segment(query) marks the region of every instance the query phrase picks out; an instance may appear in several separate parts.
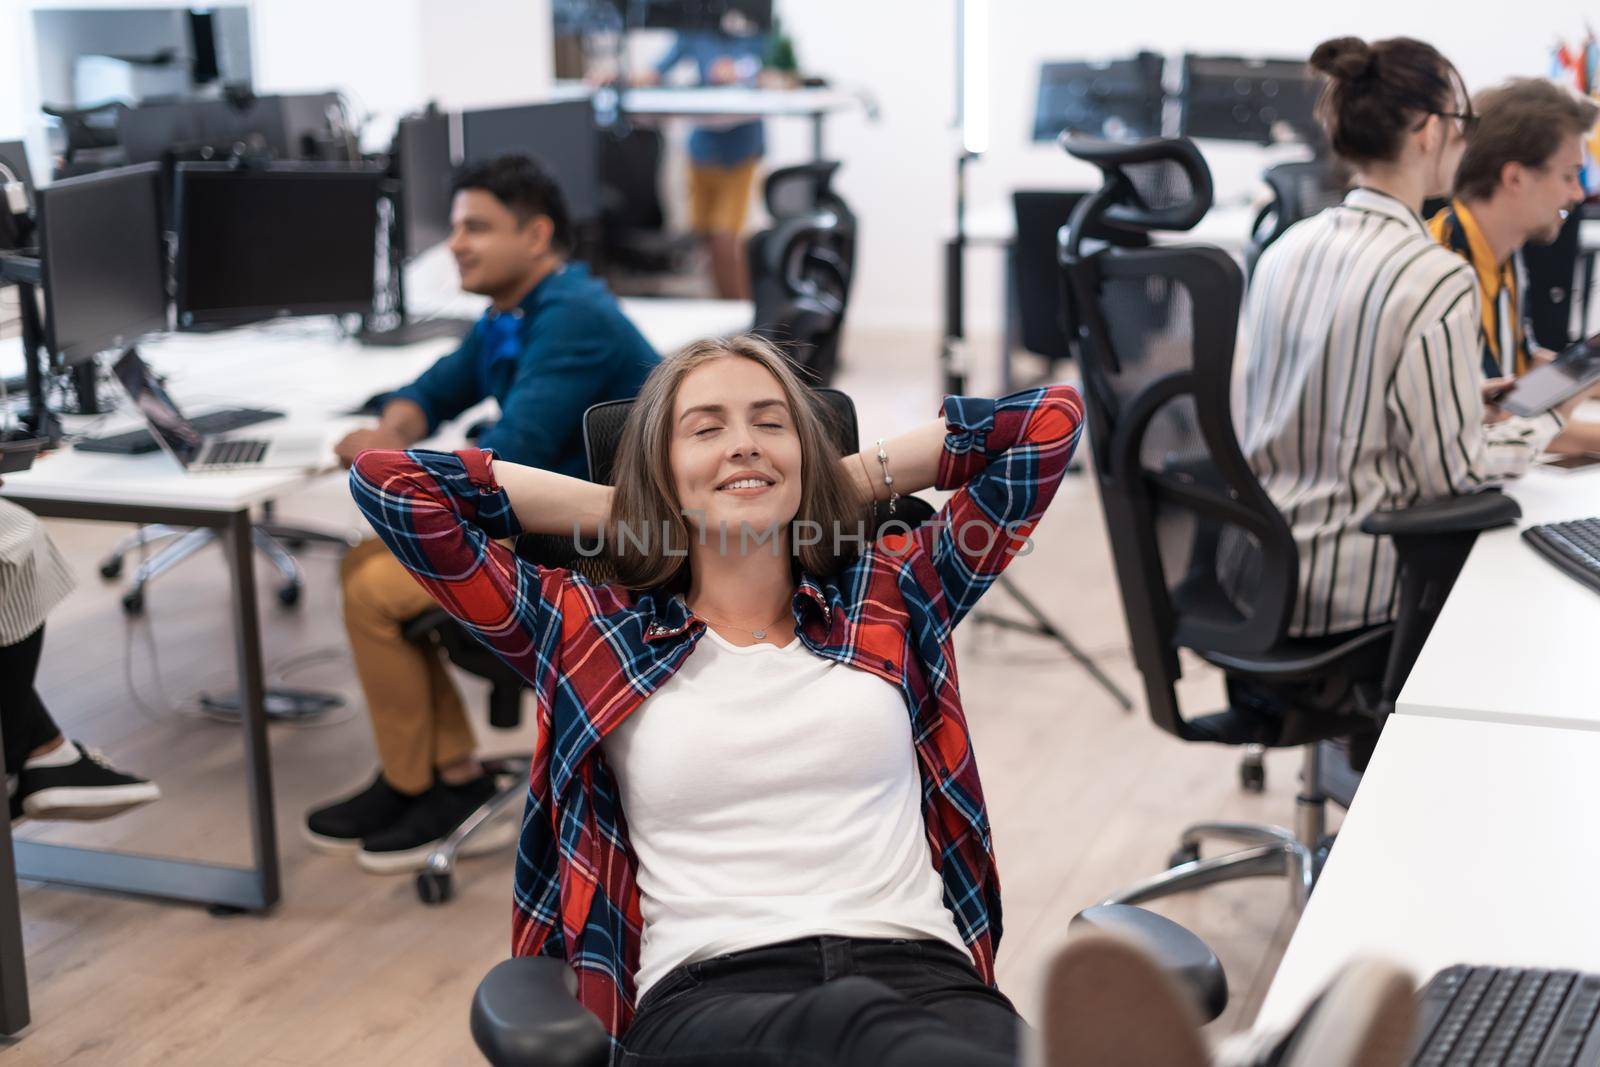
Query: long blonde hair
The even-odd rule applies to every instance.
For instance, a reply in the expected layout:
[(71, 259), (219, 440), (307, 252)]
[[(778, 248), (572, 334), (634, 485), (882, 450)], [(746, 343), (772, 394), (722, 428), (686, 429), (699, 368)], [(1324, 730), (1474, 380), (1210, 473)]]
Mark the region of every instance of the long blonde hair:
[[(614, 469), (615, 492), (607, 525), (606, 547), (620, 584), (636, 590), (686, 586), (689, 573), (687, 550), (693, 536), (682, 510), (670, 464), (672, 417), (677, 394), (686, 376), (707, 362), (726, 357), (748, 358), (764, 367), (777, 380), (793, 419), (801, 450), (801, 498), (794, 522), (804, 522), (824, 531), (844, 531), (844, 537), (826, 536), (816, 544), (794, 542), (796, 563), (803, 571), (820, 576), (834, 574), (859, 554), (855, 535), (863, 528), (868, 514), (840, 467), (838, 451), (826, 429), (820, 400), (798, 378), (782, 354), (769, 342), (752, 334), (698, 341), (664, 360), (649, 374), (629, 415), (618, 446)], [(659, 532), (663, 535), (644, 546), (619, 534), (624, 530)]]

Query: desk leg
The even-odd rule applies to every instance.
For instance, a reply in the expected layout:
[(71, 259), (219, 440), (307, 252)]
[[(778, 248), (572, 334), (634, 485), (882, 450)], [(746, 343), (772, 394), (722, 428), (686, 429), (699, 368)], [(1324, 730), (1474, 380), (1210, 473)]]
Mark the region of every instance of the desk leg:
[(16, 1034), (29, 1024), (30, 1020), (24, 947), (21, 930), (18, 888), (9, 817), (0, 824), (0, 1034), (9, 1035)]
[(825, 115), (819, 112), (812, 115), (812, 140), (813, 160), (820, 163), (824, 158), (824, 127)]
[(224, 537), (234, 610), (235, 659), (237, 667), (252, 840), (261, 907), (272, 907), (281, 897), (266, 714), (264, 674), (252, 546), (251, 518), (247, 510), (232, 514)]
[[(249, 511), (231, 513), (218, 529), (228, 564), (234, 614), (235, 655), (241, 703), (247, 797), (254, 863), (251, 867), (237, 867), (23, 840), (13, 843), (18, 876), (25, 879), (212, 905), (225, 911), (261, 911), (273, 907), (281, 896), (264, 699), (264, 681)], [(154, 521), (194, 525), (189, 515), (151, 511)], [(61, 518), (83, 517), (64, 507), (54, 512)], [(4, 950), (3, 934), (0, 930), (0, 955)]]

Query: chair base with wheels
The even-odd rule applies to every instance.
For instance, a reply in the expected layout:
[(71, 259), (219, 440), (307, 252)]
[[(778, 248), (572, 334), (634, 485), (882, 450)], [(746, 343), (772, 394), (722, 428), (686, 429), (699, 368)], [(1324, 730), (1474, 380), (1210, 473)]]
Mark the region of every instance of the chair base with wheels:
[(425, 904), (440, 904), (448, 902), (454, 895), (454, 876), (456, 860), (476, 837), (497, 818), (517, 810), (526, 797), (532, 756), (512, 756), (499, 759), (482, 761), (485, 771), (494, 776), (497, 786), (494, 796), (475, 810), (438, 848), (428, 855), (423, 869), (416, 875), (416, 889), (420, 901)]

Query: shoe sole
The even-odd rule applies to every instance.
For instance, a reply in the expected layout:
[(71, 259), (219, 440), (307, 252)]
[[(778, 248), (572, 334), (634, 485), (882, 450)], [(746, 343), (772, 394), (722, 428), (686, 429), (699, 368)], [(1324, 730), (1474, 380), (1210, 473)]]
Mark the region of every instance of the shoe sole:
[(23, 798), (21, 806), (24, 816), (40, 819), (91, 821), (111, 817), (160, 799), (160, 789), (153, 782), (134, 785), (91, 787), (56, 787), (40, 790)]
[(302, 824), (301, 831), (303, 839), (315, 849), (328, 854), (347, 855), (360, 849), (361, 843), (360, 838), (338, 838), (318, 834)]
[(1041, 1030), (1044, 1067), (1206, 1067), (1210, 1060), (1198, 1013), (1182, 990), (1142, 949), (1119, 937), (1097, 933), (1073, 938), (1054, 957), (1046, 975), (1044, 997), (1045, 1018)]
[[(404, 851), (370, 853), (364, 847), (356, 853), (356, 863), (366, 872), (376, 874), (400, 874), (416, 872), (425, 868), (428, 856), (444, 844), (448, 837), (442, 837), (435, 841)], [(474, 835), (458, 853), (460, 857), (476, 856), (508, 847), (516, 841), (521, 828), (515, 819), (504, 818), (497, 820)]]
[(1304, 1030), (1292, 1042), (1283, 1061), (1284, 1067), (1401, 1067), (1410, 1059), (1415, 1021), (1415, 984), (1403, 969), (1379, 960), (1356, 961), (1340, 972), (1307, 1019)]

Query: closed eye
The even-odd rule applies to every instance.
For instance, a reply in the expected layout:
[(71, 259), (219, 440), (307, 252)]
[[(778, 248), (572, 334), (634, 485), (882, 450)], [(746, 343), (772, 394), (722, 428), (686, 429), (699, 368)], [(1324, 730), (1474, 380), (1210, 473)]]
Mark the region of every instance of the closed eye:
[(693, 432), (693, 436), (702, 437), (710, 433), (716, 432), (719, 428), (715, 426), (707, 426)]

